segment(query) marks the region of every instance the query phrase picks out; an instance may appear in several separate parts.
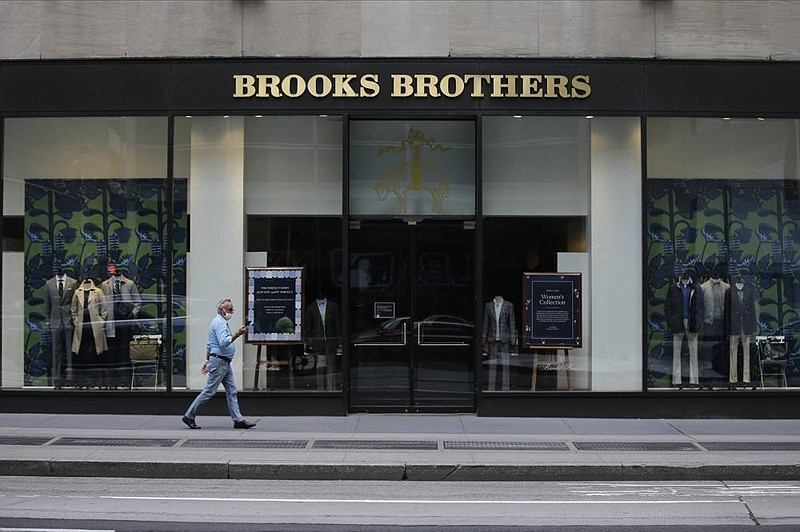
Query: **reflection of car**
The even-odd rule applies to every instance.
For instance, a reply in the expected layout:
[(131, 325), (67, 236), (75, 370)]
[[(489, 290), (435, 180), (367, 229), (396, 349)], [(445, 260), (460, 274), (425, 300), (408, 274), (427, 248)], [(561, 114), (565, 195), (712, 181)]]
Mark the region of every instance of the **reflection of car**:
[[(115, 323), (120, 324), (128, 323), (134, 327), (134, 330), (142, 334), (163, 334), (166, 323), (165, 311), (167, 306), (166, 295), (146, 294), (140, 294), (141, 306), (137, 317), (133, 319), (115, 320)], [(188, 317), (186, 306), (186, 298), (183, 296), (173, 296), (172, 311), (173, 309), (172, 322), (173, 329), (178, 327), (185, 326)], [(106, 305), (111, 304), (111, 301), (107, 300)]]
[(450, 315), (431, 315), (415, 325), (418, 330), (418, 340), (422, 343), (470, 343), (473, 338), (473, 324), (462, 318)]
[[(474, 328), (473, 324), (458, 316), (446, 315), (432, 315), (418, 322), (411, 323), (409, 317), (400, 317), (387, 320), (379, 324), (374, 331), (366, 331), (358, 335), (356, 343), (374, 342), (387, 343), (403, 343), (408, 342), (411, 336), (415, 336), (415, 341), (422, 343), (472, 343)], [(402, 338), (405, 332), (406, 337)]]

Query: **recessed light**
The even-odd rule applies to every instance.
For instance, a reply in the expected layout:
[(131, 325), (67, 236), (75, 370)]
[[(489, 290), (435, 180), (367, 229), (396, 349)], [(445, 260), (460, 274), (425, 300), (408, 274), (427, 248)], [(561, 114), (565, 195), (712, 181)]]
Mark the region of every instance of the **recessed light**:
[(257, 119), (263, 118), (263, 115), (255, 115), (255, 118), (259, 118)]
[(522, 115), (513, 115), (513, 118), (517, 119), (521, 119), (522, 117)]
[(224, 115), (223, 117), (224, 119), (228, 119), (229, 117), (229, 115)]
[(586, 115), (585, 118), (588, 119), (593, 119), (594, 117), (594, 115)]
[(758, 117), (757, 120), (760, 121), (765, 121), (766, 119), (762, 117)]
[(723, 117), (722, 119), (726, 121), (728, 121), (732, 119), (729, 117)]
[(190, 115), (185, 115), (186, 120), (187, 119), (191, 119), (193, 117)]

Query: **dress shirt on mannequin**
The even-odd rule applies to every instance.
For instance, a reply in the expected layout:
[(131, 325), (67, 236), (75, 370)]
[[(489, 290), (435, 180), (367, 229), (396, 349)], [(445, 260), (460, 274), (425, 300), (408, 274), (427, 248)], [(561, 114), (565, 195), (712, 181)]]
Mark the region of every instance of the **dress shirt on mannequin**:
[(738, 383), (738, 350), (740, 343), (742, 346), (742, 381), (745, 385), (750, 383), (751, 349), (751, 337), (757, 333), (757, 323), (755, 305), (755, 288), (751, 285), (745, 283), (743, 279), (736, 279), (727, 293), (726, 310), (726, 321), (730, 344), (729, 359), (729, 383), (734, 384)]
[(688, 345), (689, 355), (689, 386), (699, 385), (698, 347), (699, 343), (698, 338), (703, 325), (704, 311), (704, 299), (699, 287), (695, 286), (691, 276), (684, 273), (677, 282), (669, 287), (665, 307), (665, 313), (668, 329), (673, 335), (673, 349), (672, 384), (679, 387), (683, 387), (681, 364), (682, 345), (685, 337)]
[(73, 324), (70, 307), (78, 281), (66, 275), (63, 268), (59, 268), (57, 275), (45, 282), (45, 313), (47, 317), (51, 334), (52, 359), (51, 370), (52, 385), (57, 388), (70, 383), (72, 375), (72, 354)]
[(516, 347), (516, 326), (513, 304), (506, 300), (500, 295), (496, 295), (494, 299), (486, 303), (484, 312), (482, 337), (485, 350), (490, 358), (488, 380), (489, 390), (495, 390), (497, 368), (499, 364), (501, 372), (501, 390), (510, 390), (510, 354), (512, 347)]

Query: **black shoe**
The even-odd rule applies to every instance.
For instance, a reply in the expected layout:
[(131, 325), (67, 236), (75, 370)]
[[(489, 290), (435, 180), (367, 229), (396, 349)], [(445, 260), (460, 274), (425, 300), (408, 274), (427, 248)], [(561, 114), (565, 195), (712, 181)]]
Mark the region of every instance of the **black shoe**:
[(234, 424), (234, 428), (237, 429), (248, 429), (252, 428), (256, 426), (256, 423), (252, 423), (245, 420), (240, 420), (242, 421), (235, 421)]
[(194, 419), (190, 419), (186, 416), (182, 416), (182, 422), (187, 425), (190, 429), (201, 429), (201, 427), (196, 424)]

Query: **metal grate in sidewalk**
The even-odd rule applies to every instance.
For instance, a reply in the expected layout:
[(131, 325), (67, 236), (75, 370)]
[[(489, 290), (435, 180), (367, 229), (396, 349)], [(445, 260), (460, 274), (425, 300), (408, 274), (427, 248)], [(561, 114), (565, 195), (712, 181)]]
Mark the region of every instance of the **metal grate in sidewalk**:
[(627, 451), (660, 452), (672, 452), (697, 451), (701, 450), (691, 443), (687, 442), (608, 442), (574, 441), (573, 444), (578, 451), (612, 451), (623, 452)]
[(52, 437), (37, 437), (15, 436), (4, 436), (0, 438), (0, 445), (33, 446), (39, 446), (44, 444), (53, 439)]
[(745, 442), (740, 441), (736, 442), (698, 442), (698, 444), (710, 451), (796, 451), (800, 450), (800, 442), (795, 441), (783, 442), (779, 441), (763, 442), (765, 441), (755, 442)]
[(183, 448), (204, 448), (227, 449), (256, 449), (260, 448), (271, 449), (303, 449), (308, 445), (308, 440), (242, 440), (220, 439), (192, 439), (184, 442), (180, 447)]
[(91, 438), (69, 437), (60, 437), (51, 445), (68, 446), (91, 446), (104, 447), (108, 446), (115, 447), (172, 447), (180, 441), (179, 439), (147, 439), (125, 438)]
[(557, 451), (569, 451), (570, 449), (565, 442), (546, 442), (492, 441), (444, 441), (444, 448), (448, 450), (534, 450)]
[(438, 450), (438, 443), (435, 441), (397, 440), (316, 440), (313, 445), (313, 449), (351, 449), (374, 450)]

